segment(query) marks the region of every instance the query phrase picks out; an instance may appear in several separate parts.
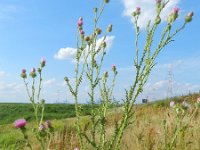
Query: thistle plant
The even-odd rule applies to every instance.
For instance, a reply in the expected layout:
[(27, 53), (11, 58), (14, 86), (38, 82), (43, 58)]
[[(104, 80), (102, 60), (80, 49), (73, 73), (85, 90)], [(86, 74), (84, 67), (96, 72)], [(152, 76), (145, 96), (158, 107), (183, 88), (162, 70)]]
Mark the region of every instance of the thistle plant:
[[(146, 41), (144, 47), (139, 47), (139, 38), (141, 31), (138, 22), (142, 10), (139, 6), (132, 14), (134, 21), (136, 33), (135, 48), (134, 66), (136, 70), (135, 78), (129, 89), (125, 89), (125, 97), (123, 100), (123, 107), (122, 118), (115, 123), (115, 129), (111, 137), (106, 137), (106, 131), (107, 113), (110, 105), (113, 101), (113, 91), (117, 74), (117, 70), (115, 64), (112, 68), (113, 74), (112, 79), (109, 79), (109, 74), (107, 71), (102, 74), (102, 66), (106, 52), (106, 37), (112, 30), (112, 25), (108, 26), (107, 30), (103, 36), (100, 46), (97, 44), (97, 40), (103, 32), (98, 26), (99, 20), (103, 12), (105, 7), (109, 1), (107, 0), (103, 0), (101, 8), (94, 8), (94, 28), (91, 35), (86, 35), (83, 26), (84, 25), (82, 16), (79, 19), (77, 25), (77, 42), (76, 47), (77, 51), (76, 56), (75, 79), (75, 85), (74, 87), (67, 76), (65, 80), (71, 93), (74, 97), (77, 122), (76, 123), (80, 146), (80, 149), (86, 149), (82, 141), (86, 141), (95, 149), (110, 150), (119, 149), (124, 132), (129, 125), (133, 122), (134, 114), (133, 108), (137, 98), (142, 92), (144, 87), (155, 64), (156, 59), (163, 48), (172, 41), (176, 34), (183, 30), (187, 24), (192, 20), (193, 14), (192, 12), (187, 15), (182, 26), (176, 29), (173, 29), (173, 25), (179, 16), (179, 8), (174, 8), (168, 17), (168, 21), (163, 30), (156, 48), (152, 47), (156, 30), (161, 22), (162, 21), (160, 15), (163, 10), (169, 2), (169, 0), (165, 1), (159, 0), (156, 1), (156, 16), (154, 20), (149, 22), (146, 29)], [(81, 106), (78, 101), (79, 99), (79, 89), (84, 76), (89, 80), (90, 89), (88, 93), (89, 100), (91, 107), (91, 112), (89, 126), (91, 127), (90, 132), (86, 132), (81, 125)], [(96, 100), (97, 90), (99, 90), (101, 102), (96, 110)], [(112, 80), (111, 84), (107, 81)]]
[[(35, 136), (40, 143), (40, 148), (44, 150), (48, 148), (50, 144), (51, 138), (51, 134), (53, 131), (53, 127), (51, 126), (51, 122), (49, 121), (44, 122), (43, 120), (44, 116), (45, 104), (45, 100), (40, 98), (41, 94), (42, 78), (42, 71), (46, 64), (46, 60), (44, 59), (42, 59), (40, 63), (40, 65), (37, 70), (34, 68), (33, 67), (29, 74), (29, 75), (32, 81), (31, 87), (30, 85), (29, 87), (29, 83), (27, 80), (28, 77), (25, 69), (22, 69), (21, 75), (20, 75), (24, 82), (26, 89), (27, 94), (30, 101), (32, 105), (34, 112), (34, 122), (35, 124), (33, 129), (32, 130)], [(30, 143), (26, 130), (25, 126), (27, 122), (23, 119), (19, 120), (18, 119), (15, 123), (15, 127), (18, 128), (20, 128), (24, 136), (24, 138), (27, 142), (27, 146), (31, 149), (32, 149), (32, 145)], [(38, 83), (36, 83), (37, 76), (39, 76)]]
[[(167, 150), (172, 150), (176, 148), (178, 137), (181, 136), (180, 138), (182, 142), (180, 143), (184, 143), (185, 138), (185, 134), (188, 129), (191, 129), (191, 125), (193, 120), (197, 114), (200, 106), (200, 98), (198, 98), (196, 103), (193, 106), (184, 101), (180, 104), (173, 101), (170, 102), (170, 106), (172, 111), (172, 116), (175, 116), (175, 122), (173, 126), (172, 136), (170, 137), (168, 133), (168, 128), (167, 119), (163, 121), (163, 124), (165, 136), (164, 135), (165, 139), (164, 149)], [(186, 145), (183, 144), (182, 147), (184, 148)]]

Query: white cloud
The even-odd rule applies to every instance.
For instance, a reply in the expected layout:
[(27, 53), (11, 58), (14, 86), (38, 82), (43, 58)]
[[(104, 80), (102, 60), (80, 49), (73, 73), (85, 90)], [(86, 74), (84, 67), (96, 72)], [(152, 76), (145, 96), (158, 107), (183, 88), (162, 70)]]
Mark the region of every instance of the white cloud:
[(7, 76), (6, 75), (6, 72), (4, 71), (0, 71), (0, 78), (3, 77)]
[[(75, 62), (76, 50), (75, 48), (67, 47), (65, 48), (61, 48), (54, 56), (55, 59), (63, 60), (66, 59), (72, 59), (72, 62)], [(107, 42), (107, 47), (106, 49), (107, 51), (111, 49), (109, 48), (111, 48), (115, 37), (113, 36), (107, 36), (105, 40), (106, 44)], [(97, 44), (96, 47), (98, 48), (100, 45), (103, 39), (103, 37), (97, 40)], [(86, 50), (88, 49), (86, 46)]]
[(68, 58), (74, 59), (76, 54), (76, 49), (74, 48), (69, 47), (65, 48), (61, 48), (54, 56), (54, 58), (62, 60), (65, 59), (70, 59)]
[[(124, 7), (124, 11), (123, 14), (128, 17), (130, 18), (131, 22), (133, 22), (132, 12), (136, 10), (134, 9), (137, 7), (141, 7), (141, 14), (138, 23), (141, 28), (145, 28), (148, 23), (149, 20), (154, 20), (156, 15), (155, 7), (155, 0), (123, 0)], [(170, 1), (161, 14), (161, 18), (162, 20), (166, 20), (167, 16), (171, 11), (173, 7), (177, 6), (180, 1), (181, 0), (170, 0)]]

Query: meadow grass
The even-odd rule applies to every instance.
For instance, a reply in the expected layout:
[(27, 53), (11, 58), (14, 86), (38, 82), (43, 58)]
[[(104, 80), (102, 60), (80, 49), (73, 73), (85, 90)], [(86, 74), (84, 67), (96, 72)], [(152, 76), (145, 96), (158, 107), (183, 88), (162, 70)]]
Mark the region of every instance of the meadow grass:
[[(200, 96), (198, 93), (179, 97), (175, 97), (171, 99), (167, 99), (163, 101), (152, 102), (152, 103), (136, 105), (133, 110), (135, 114), (134, 123), (128, 127), (122, 140), (121, 150), (160, 150), (164, 149), (165, 143), (172, 138), (173, 133), (174, 123), (175, 117), (169, 107), (169, 102), (173, 100), (179, 103), (187, 99), (187, 103), (192, 103), (196, 101), (196, 98)], [(76, 132), (75, 121), (76, 123), (76, 118), (67, 118), (63, 119), (51, 119), (52, 123), (55, 130), (55, 132), (52, 139), (50, 148), (53, 150), (73, 150), (74, 148), (79, 146), (78, 138)], [(200, 118), (198, 114), (197, 114), (194, 119), (191, 123), (189, 128), (178, 136), (176, 147), (175, 149), (180, 150), (200, 150), (200, 125)], [(23, 149), (23, 147), (20, 147), (20, 141), (24, 138), (21, 132), (13, 127), (13, 123), (0, 125), (0, 149), (10, 150), (15, 149)], [(106, 136), (109, 137), (113, 130), (115, 125), (114, 122), (119, 121), (122, 116), (122, 107), (115, 108), (110, 108), (108, 114), (106, 125), (108, 127), (106, 131)], [(37, 142), (33, 135), (31, 131), (34, 123), (30, 121), (27, 127), (30, 139), (34, 146), (35, 150), (39, 149), (37, 146)], [(90, 115), (86, 115), (81, 117), (81, 127), (84, 128), (86, 127), (89, 120)], [(165, 138), (163, 123), (164, 120), (166, 120), (167, 128), (167, 138)], [(92, 150), (91, 146), (85, 142), (84, 144), (88, 146), (88, 150)], [(59, 111), (62, 112), (67, 111), (66, 105), (64, 109)], [(58, 113), (55, 111), (53, 116), (60, 113)], [(23, 105), (21, 104), (17, 104), (16, 107)], [(55, 105), (55, 107), (62, 106), (63, 105)], [(14, 107), (13, 103), (10, 108)], [(89, 124), (88, 128), (91, 128)], [(49, 107), (53, 107), (53, 105)], [(63, 109), (63, 107), (59, 108)]]

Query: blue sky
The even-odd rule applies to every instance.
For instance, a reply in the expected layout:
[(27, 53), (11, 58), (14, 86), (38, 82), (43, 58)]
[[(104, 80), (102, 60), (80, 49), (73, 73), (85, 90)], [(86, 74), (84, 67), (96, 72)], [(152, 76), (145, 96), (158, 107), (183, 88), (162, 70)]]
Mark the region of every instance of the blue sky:
[[(47, 59), (47, 64), (44, 75), (43, 96), (47, 102), (53, 102), (57, 101), (61, 102), (67, 99), (68, 102), (73, 102), (72, 98), (64, 83), (63, 78), (67, 75), (73, 78), (73, 59), (71, 55), (65, 54), (69, 57), (64, 60), (64, 56), (57, 57), (62, 47), (67, 54), (68, 48), (75, 48), (75, 42), (76, 24), (77, 20), (81, 15), (84, 19), (84, 29), (87, 34), (91, 33), (93, 18), (93, 8), (100, 5), (100, 0), (93, 1), (91, 0), (75, 0), (71, 1), (61, 0), (57, 1), (49, 0), (1, 0), (0, 3), (0, 102), (28, 102), (23, 83), (19, 75), (22, 68), (29, 70), (34, 66), (37, 67), (42, 56)], [(177, 20), (175, 27), (178, 27), (183, 21), (184, 17), (189, 11), (193, 10), (195, 15), (193, 21), (187, 26), (185, 30), (175, 37), (175, 41), (171, 43), (162, 52), (157, 60), (158, 64), (153, 71), (149, 81), (146, 86), (144, 92), (139, 98), (148, 97), (151, 99), (159, 99), (166, 96), (168, 84), (168, 70), (172, 70), (173, 74), (173, 95), (187, 94), (189, 91), (194, 92), (200, 90), (200, 50), (199, 52), (200, 44), (200, 6), (198, 1), (173, 0), (170, 4), (170, 5), (163, 14), (163, 22), (157, 33), (155, 38), (158, 38), (162, 28), (166, 24), (165, 19), (172, 8), (176, 6), (180, 7), (180, 19)], [(131, 66), (133, 65), (132, 60), (134, 56), (134, 41), (135, 37), (134, 28), (131, 20), (130, 13), (134, 10), (136, 6), (141, 6), (142, 14), (140, 24), (144, 28), (146, 20), (154, 18), (153, 8), (154, 0), (146, 0), (142, 1), (138, 0), (112, 0), (106, 8), (99, 25), (104, 32), (108, 24), (113, 23), (113, 31), (110, 36), (111, 38), (109, 42), (110, 46), (104, 63), (103, 70), (109, 70), (112, 64), (116, 64), (119, 72), (116, 89), (114, 95), (120, 99), (124, 96), (124, 88), (130, 87), (130, 83), (134, 78), (134, 71)], [(88, 88), (86, 83), (83, 83), (80, 94), (84, 98), (79, 101), (83, 102), (87, 101), (87, 92)], [(139, 40), (144, 41), (144, 34)]]

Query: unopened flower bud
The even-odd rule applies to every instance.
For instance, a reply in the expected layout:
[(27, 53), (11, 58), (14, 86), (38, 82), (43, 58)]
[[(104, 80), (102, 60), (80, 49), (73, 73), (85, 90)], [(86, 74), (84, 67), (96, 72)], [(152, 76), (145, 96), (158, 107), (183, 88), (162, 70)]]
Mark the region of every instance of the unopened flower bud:
[(103, 41), (101, 45), (104, 49), (105, 49), (107, 45), (105, 41)]
[(188, 14), (185, 18), (185, 22), (187, 23), (192, 21), (192, 18), (194, 14), (195, 13), (192, 12), (188, 13)]
[(51, 122), (48, 120), (45, 122), (45, 124), (47, 128), (51, 128), (52, 126)]
[(103, 0), (106, 2), (104, 3), (109, 3), (109, 0)]
[(44, 124), (40, 124), (39, 129), (39, 131), (44, 131), (45, 129), (45, 128)]
[(87, 42), (90, 41), (90, 37), (89, 36), (85, 36), (84, 40)]
[(83, 23), (83, 19), (84, 18), (80, 17), (77, 23), (78, 27), (82, 27)]
[(107, 32), (112, 32), (112, 24), (110, 24), (107, 29)]
[(37, 69), (38, 73), (41, 73), (42, 69), (40, 68)]
[(103, 75), (104, 80), (105, 79), (108, 78), (108, 72), (106, 70)]
[(160, 16), (157, 16), (156, 21), (155, 19), (156, 24), (160, 24), (161, 20)]
[(37, 77), (36, 76), (36, 72), (35, 68), (32, 68), (31, 73), (30, 71), (30, 76), (33, 78)]
[(21, 74), (22, 79), (23, 78), (27, 78), (26, 70), (24, 69), (22, 69)]
[(70, 80), (68, 79), (70, 78), (66, 77), (63, 79), (67, 82)]
[(97, 14), (98, 9), (96, 8), (93, 9), (95, 14), (96, 12)]
[(82, 30), (80, 30), (80, 34), (83, 35), (86, 33)]
[(41, 63), (41, 68), (45, 67), (46, 63), (46, 61), (44, 57), (43, 59), (42, 57), (41, 61), (40, 65)]
[(100, 35), (102, 31), (100, 28), (97, 28), (95, 32), (96, 32), (97, 35)]
[(112, 68), (113, 72), (116, 72), (116, 65), (112, 65)]

